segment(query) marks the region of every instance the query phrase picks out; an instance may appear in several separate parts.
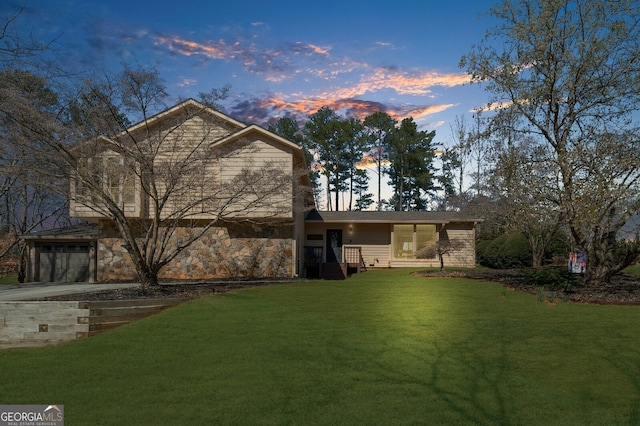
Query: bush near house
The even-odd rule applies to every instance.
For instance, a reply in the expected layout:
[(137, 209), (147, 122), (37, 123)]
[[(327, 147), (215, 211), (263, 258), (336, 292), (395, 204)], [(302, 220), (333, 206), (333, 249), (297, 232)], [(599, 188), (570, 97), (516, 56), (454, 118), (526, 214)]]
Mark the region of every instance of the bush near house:
[(484, 266), (497, 269), (506, 269), (528, 267), (532, 267), (532, 256), (530, 247), (528, 242), (522, 233), (505, 233), (492, 240), (486, 240), (478, 242), (476, 248), (478, 263)]
[[(478, 242), (476, 246), (476, 250), (477, 260), (480, 265), (497, 269), (509, 269), (516, 268), (531, 267), (533, 262), (531, 248), (526, 238), (522, 233), (516, 232), (512, 232), (486, 238)], [(558, 232), (547, 246), (542, 264), (546, 265), (565, 266), (567, 261), (568, 254), (571, 250), (567, 242), (567, 237), (560, 232)]]
[(551, 267), (528, 269), (523, 270), (523, 273), (527, 281), (532, 285), (546, 289), (567, 289), (579, 283), (579, 279), (576, 275), (569, 272), (566, 266), (564, 267)]

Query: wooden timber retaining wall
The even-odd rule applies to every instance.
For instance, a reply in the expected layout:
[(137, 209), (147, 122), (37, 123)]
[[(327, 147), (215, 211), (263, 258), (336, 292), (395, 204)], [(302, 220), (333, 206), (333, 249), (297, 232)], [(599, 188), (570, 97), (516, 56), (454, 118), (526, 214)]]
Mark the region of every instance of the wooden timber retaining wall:
[(125, 300), (91, 301), (30, 301), (0, 302), (0, 348), (14, 347), (41, 346), (60, 343), (89, 337), (99, 333), (156, 313), (166, 308), (181, 303), (184, 299), (172, 298), (174, 299), (147, 299)]

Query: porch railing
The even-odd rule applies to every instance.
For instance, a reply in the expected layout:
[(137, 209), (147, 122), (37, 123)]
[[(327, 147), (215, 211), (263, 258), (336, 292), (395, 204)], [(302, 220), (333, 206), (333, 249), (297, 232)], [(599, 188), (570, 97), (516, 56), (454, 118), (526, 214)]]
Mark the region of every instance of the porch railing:
[(344, 260), (347, 265), (352, 266), (357, 266), (358, 272), (362, 270), (366, 270), (366, 264), (363, 258), (362, 253), (362, 247), (344, 247)]

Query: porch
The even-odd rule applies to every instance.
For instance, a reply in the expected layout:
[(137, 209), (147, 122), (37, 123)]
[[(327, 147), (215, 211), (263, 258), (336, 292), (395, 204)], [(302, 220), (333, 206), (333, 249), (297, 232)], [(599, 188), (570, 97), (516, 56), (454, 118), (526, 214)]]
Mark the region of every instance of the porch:
[(330, 262), (323, 261), (323, 247), (311, 246), (305, 246), (305, 257), (304, 262), (306, 278), (318, 278), (332, 280), (343, 280), (347, 278), (352, 274), (366, 271), (367, 267), (362, 255), (362, 247), (356, 246), (346, 246), (342, 247), (342, 255), (340, 261)]

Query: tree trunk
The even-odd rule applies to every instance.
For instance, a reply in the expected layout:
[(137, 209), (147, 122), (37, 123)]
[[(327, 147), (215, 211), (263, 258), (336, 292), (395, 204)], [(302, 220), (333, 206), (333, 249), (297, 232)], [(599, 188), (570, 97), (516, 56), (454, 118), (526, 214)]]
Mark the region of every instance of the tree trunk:
[(530, 242), (532, 253), (532, 266), (535, 268), (541, 267), (543, 262), (545, 250), (545, 248), (543, 244), (537, 244)]
[(18, 272), (17, 279), (19, 283), (23, 283), (26, 281), (27, 269), (27, 261), (26, 256), (21, 255), (19, 259)]
[(598, 238), (593, 238), (593, 249), (587, 252), (587, 264), (585, 274), (585, 283), (596, 283), (609, 282), (611, 277), (618, 271), (615, 264), (614, 254), (616, 249), (615, 232), (611, 231)]
[(141, 285), (146, 288), (158, 286), (158, 274), (148, 270), (141, 273), (139, 271), (138, 274), (139, 280)]
[(377, 164), (378, 180), (378, 201), (377, 210), (380, 211), (382, 210), (381, 201), (381, 181), (382, 177), (381, 172), (381, 162), (380, 155), (381, 149), (379, 149), (378, 154)]
[(335, 211), (339, 211), (339, 199), (340, 193), (338, 189), (340, 184), (338, 171), (336, 170), (334, 178), (335, 201)]
[(584, 279), (585, 283), (590, 283), (594, 284), (599, 283), (609, 282), (612, 276), (616, 272), (606, 265), (602, 263), (598, 264), (594, 262), (590, 262), (589, 257), (587, 260), (587, 266)]

